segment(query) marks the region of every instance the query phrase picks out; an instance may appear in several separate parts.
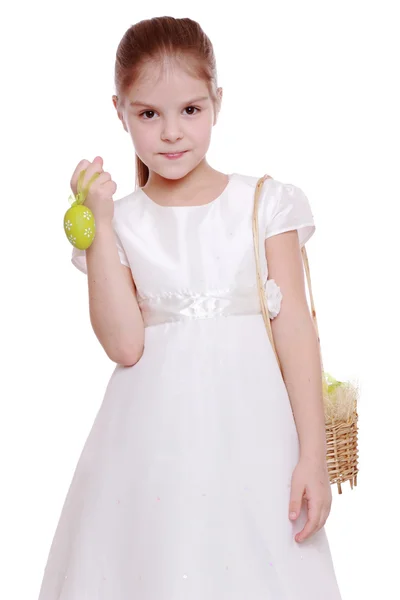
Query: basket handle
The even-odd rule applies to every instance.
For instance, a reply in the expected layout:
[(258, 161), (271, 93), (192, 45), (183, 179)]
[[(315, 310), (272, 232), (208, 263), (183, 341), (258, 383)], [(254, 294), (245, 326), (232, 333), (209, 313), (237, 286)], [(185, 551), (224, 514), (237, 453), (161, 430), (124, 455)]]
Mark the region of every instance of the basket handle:
[[(282, 371), (273, 336), (269, 313), (267, 304), (267, 300), (263, 285), (260, 263), (259, 248), (259, 233), (258, 210), (259, 198), (263, 183), (267, 179), (272, 177), (266, 174), (258, 180), (255, 190), (254, 198), (253, 219), (253, 235), (255, 255), (256, 265), (257, 283), (262, 313), (269, 338), (279, 366)], [(315, 305), (312, 289), (309, 263), (305, 245), (302, 245), (301, 252), (306, 277), (309, 294), (311, 309), (311, 315), (316, 329), (319, 345), (320, 341)], [(321, 358), (321, 368), (323, 373), (322, 356)]]

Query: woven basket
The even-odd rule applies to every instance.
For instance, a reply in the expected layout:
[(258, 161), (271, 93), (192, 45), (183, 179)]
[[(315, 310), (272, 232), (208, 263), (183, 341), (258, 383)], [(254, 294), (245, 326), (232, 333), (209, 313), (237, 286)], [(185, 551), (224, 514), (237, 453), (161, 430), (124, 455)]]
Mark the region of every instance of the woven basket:
[[(338, 489), (338, 493), (342, 495), (342, 484), (346, 481), (350, 482), (351, 489), (357, 485), (358, 463), (358, 421), (357, 406), (359, 393), (357, 385), (349, 382), (340, 382), (324, 371), (321, 357), (321, 365), (323, 385), (323, 391), (322, 395), (324, 404), (326, 438), (327, 446), (327, 465), (331, 485), (336, 484)], [(265, 175), (257, 181), (254, 199), (253, 224), (253, 234), (257, 273), (257, 281), (262, 313), (269, 338), (279, 365), (281, 367), (274, 341), (267, 303), (261, 272), (259, 250), (258, 201), (262, 185), (269, 175)], [(301, 251), (309, 294), (311, 313), (319, 341), (320, 341), (315, 307), (312, 290), (309, 263), (305, 246), (302, 246)]]

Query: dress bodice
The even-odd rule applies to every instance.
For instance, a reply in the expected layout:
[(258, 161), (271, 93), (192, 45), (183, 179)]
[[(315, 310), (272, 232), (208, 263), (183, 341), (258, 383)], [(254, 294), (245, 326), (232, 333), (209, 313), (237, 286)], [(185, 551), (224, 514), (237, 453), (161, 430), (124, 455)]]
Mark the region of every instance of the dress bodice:
[[(138, 300), (146, 326), (188, 319), (260, 313), (260, 306), (257, 288), (252, 226), (254, 192), (258, 178), (233, 174), (221, 195), (208, 204), (199, 206), (162, 206), (152, 201), (141, 188), (129, 195), (115, 202), (114, 227), (119, 255), (122, 263), (130, 267), (137, 290)], [(264, 182), (260, 197), (259, 212), (261, 268), (268, 295), (268, 304), (272, 313), (279, 311), (279, 288), (267, 279), (268, 275), (263, 241), (277, 229), (299, 228), (300, 243), (304, 243), (313, 232), (314, 226), (307, 199), (299, 188), (269, 179)], [(85, 251), (73, 250), (73, 263), (86, 273)]]

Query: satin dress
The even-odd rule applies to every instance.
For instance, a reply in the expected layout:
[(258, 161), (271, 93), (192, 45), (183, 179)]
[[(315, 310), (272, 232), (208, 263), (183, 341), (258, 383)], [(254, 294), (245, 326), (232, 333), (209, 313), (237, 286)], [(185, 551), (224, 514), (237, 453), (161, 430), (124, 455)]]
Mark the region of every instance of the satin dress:
[[(114, 232), (121, 263), (131, 268), (145, 325), (145, 348), (142, 358), (133, 367), (116, 366), (77, 465), (61, 514), (45, 569), (39, 600), (341, 600), (327, 537), (324, 528), (299, 545), (293, 538), (307, 520), (305, 504), (295, 524), (288, 519), (291, 477), (299, 457), (299, 441), (288, 395), (265, 328), (257, 292), (252, 231), (253, 198), (258, 178), (233, 173), (223, 193), (209, 204), (198, 206), (163, 207), (151, 200), (141, 188), (115, 202)], [(260, 248), (264, 281), (271, 316), (276, 316), (284, 299), (276, 282), (268, 279), (263, 240), (289, 230), (297, 230), (301, 246), (310, 238), (316, 228), (308, 199), (300, 188), (270, 178), (263, 185), (259, 203)], [(72, 263), (86, 274), (85, 251), (73, 250)]]

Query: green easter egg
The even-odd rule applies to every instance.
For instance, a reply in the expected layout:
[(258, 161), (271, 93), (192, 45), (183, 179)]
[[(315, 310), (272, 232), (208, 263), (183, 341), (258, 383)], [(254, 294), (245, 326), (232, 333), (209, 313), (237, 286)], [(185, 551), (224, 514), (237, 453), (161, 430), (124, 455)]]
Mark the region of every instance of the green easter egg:
[(95, 235), (95, 223), (94, 216), (91, 210), (83, 204), (73, 206), (66, 211), (64, 218), (64, 230), (68, 239), (73, 246), (81, 250), (85, 250), (90, 246), (94, 239)]

